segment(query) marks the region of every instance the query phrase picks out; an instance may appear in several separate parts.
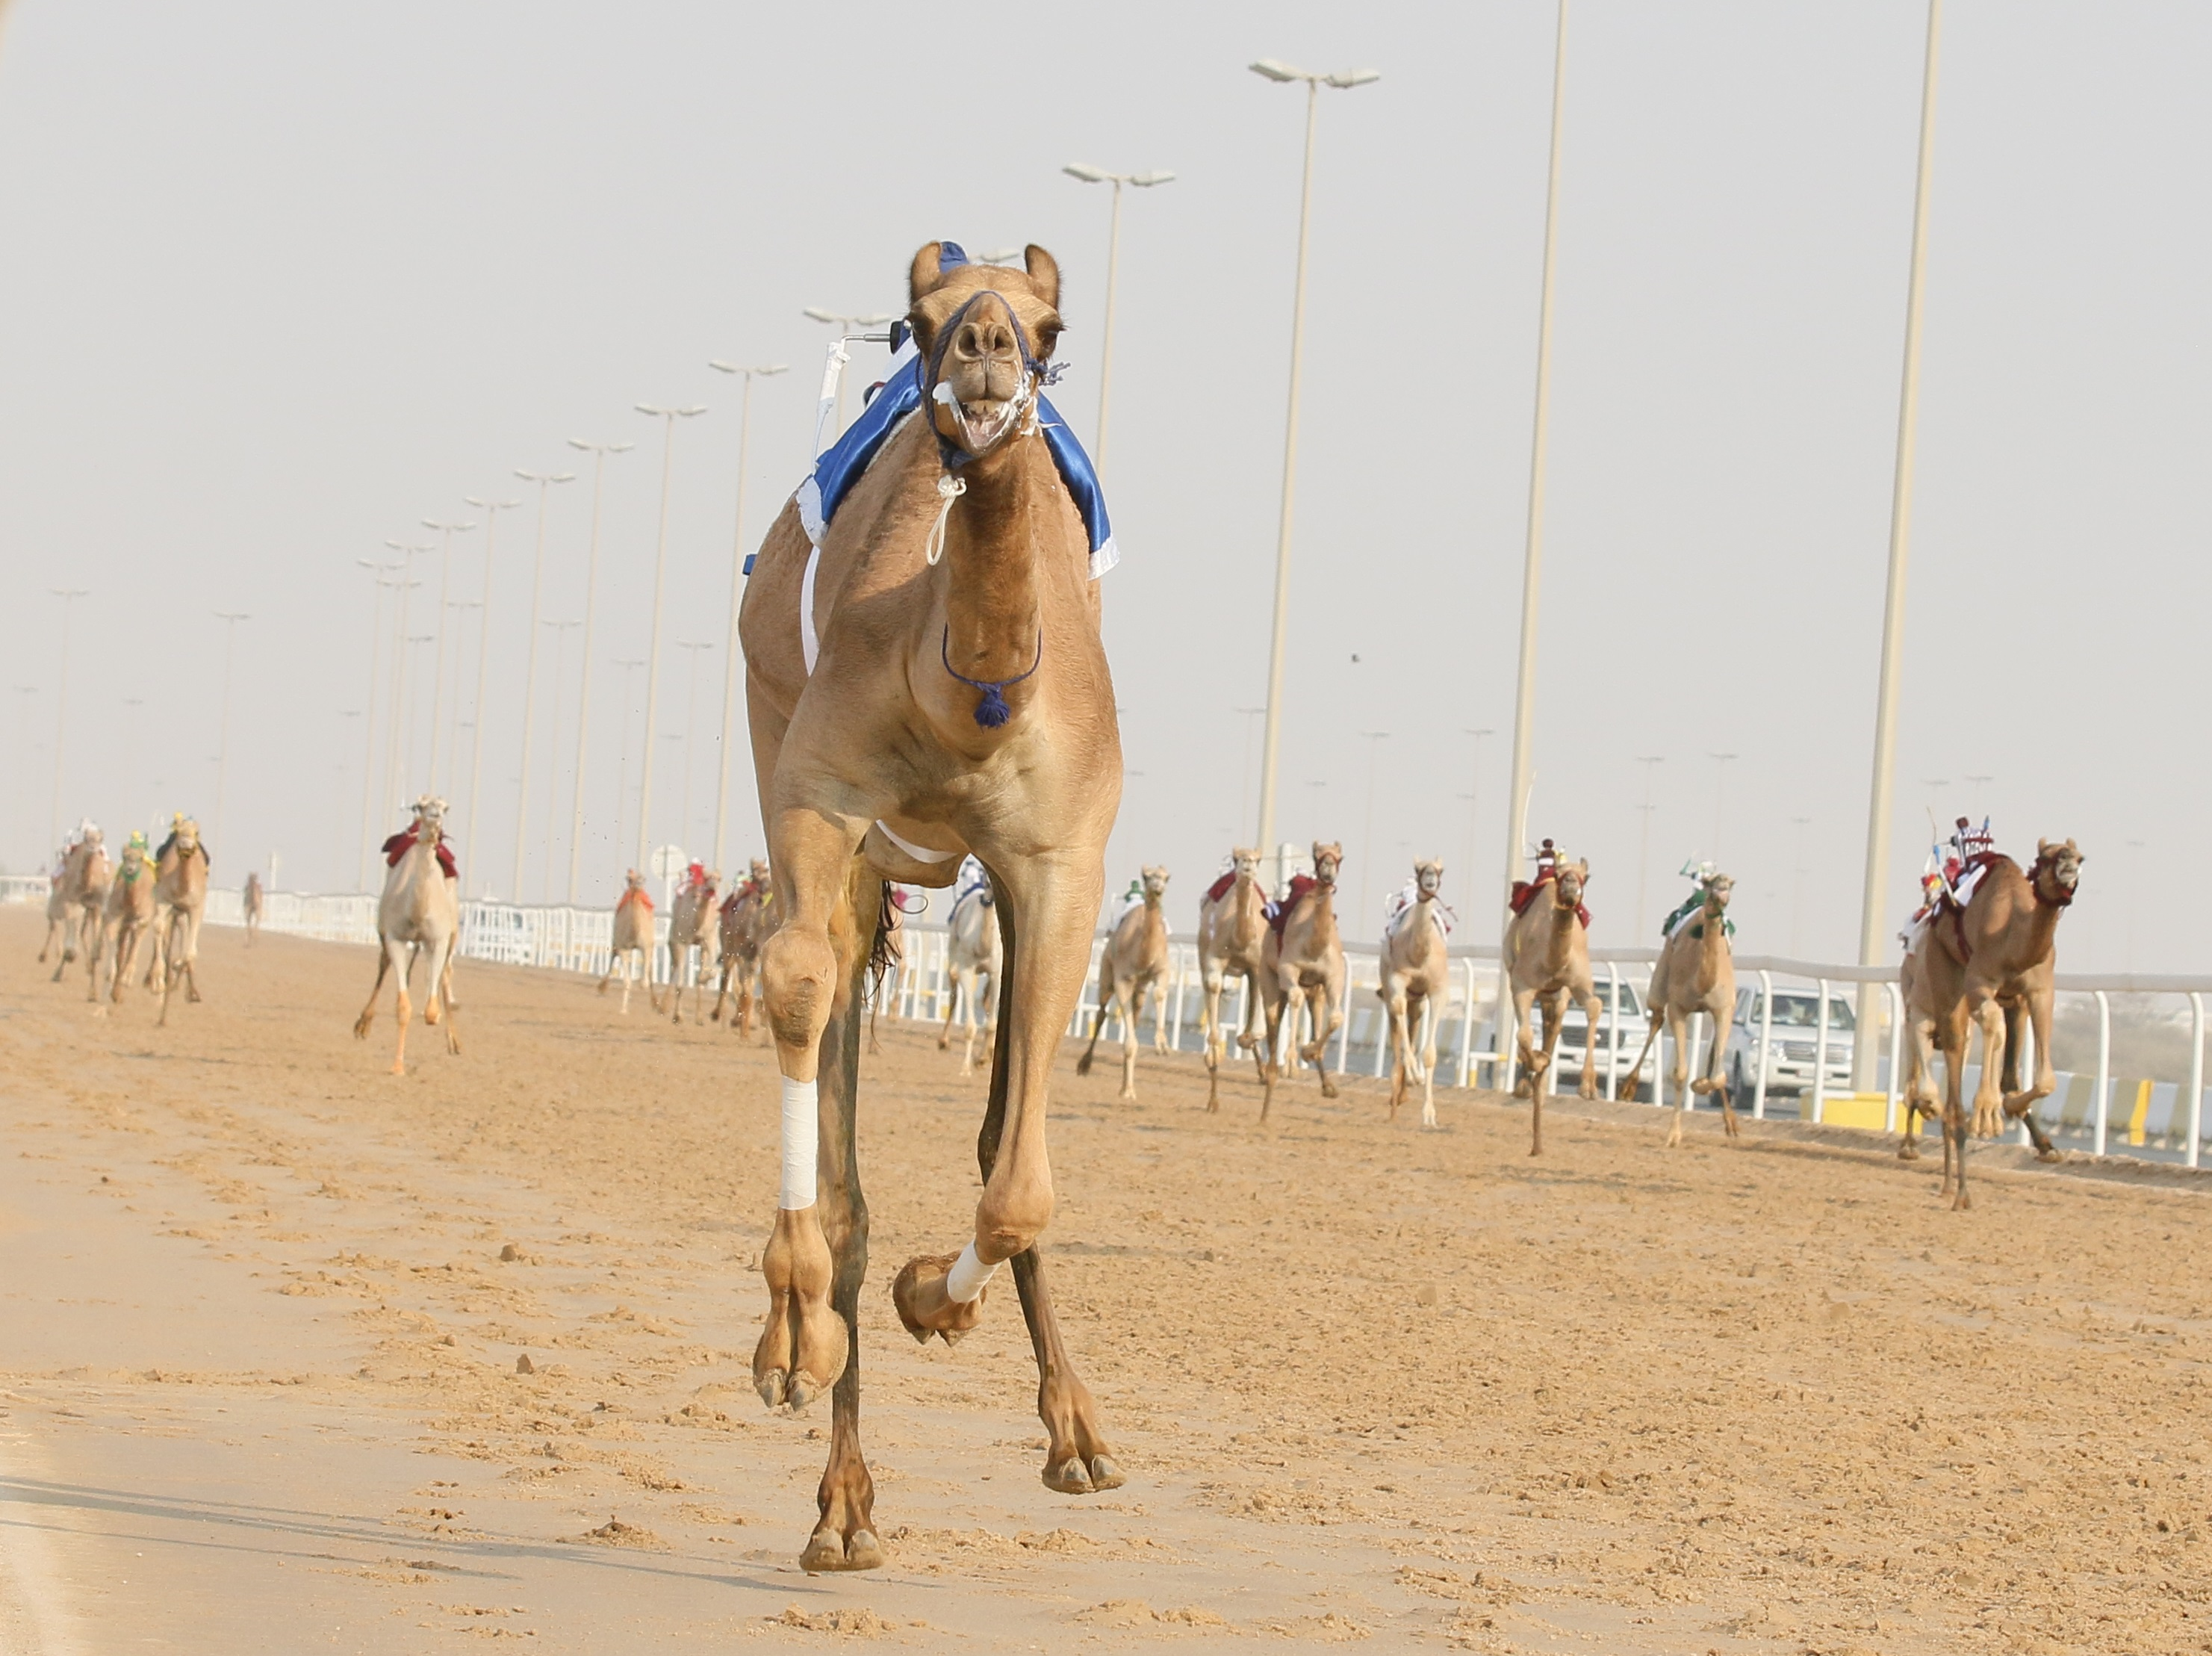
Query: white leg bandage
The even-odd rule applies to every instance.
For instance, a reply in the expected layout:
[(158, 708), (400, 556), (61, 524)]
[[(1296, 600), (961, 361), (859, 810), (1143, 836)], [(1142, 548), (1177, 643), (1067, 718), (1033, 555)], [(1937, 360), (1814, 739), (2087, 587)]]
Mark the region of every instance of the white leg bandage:
[(817, 1199), (818, 1126), (817, 1086), (815, 1081), (798, 1081), (785, 1077), (781, 1083), (781, 1144), (782, 1165), (781, 1208), (795, 1210), (814, 1205)]
[(980, 1260), (972, 1239), (963, 1250), (945, 1277), (945, 1290), (948, 1299), (957, 1303), (971, 1303), (979, 1296), (994, 1276), (999, 1268), (997, 1264), (985, 1265)]

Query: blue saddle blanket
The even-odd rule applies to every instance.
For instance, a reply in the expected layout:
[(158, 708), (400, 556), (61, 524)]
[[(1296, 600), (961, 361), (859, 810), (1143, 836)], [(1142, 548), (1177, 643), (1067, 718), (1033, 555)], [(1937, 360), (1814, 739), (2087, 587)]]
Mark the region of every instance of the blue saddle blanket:
[[(820, 455), (795, 496), (809, 540), (817, 545), (840, 504), (868, 468), (896, 429), (922, 405), (926, 366), (909, 341), (893, 359), (890, 374), (861, 415)], [(1038, 418), (1048, 448), (1085, 526), (1089, 546), (1089, 575), (1096, 580), (1119, 561), (1101, 485), (1088, 455), (1048, 399), (1038, 393)]]

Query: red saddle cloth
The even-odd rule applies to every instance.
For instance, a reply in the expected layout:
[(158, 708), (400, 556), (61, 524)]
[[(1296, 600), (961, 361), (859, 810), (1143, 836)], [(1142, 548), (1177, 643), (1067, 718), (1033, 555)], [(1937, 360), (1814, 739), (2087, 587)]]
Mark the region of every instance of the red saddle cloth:
[(1305, 896), (1316, 888), (1319, 883), (1312, 875), (1299, 874), (1293, 877), (1285, 897), (1269, 909), (1269, 923), (1279, 940), (1283, 934), (1288, 918)]
[(1232, 869), (1219, 877), (1206, 892), (1204, 900), (1210, 903), (1219, 902), (1233, 887), (1237, 878), (1236, 870)]
[[(1534, 881), (1515, 880), (1510, 902), (1511, 911), (1516, 916), (1525, 912), (1534, 900), (1537, 892), (1546, 886), (1554, 882), (1555, 872), (1547, 868), (1540, 871)], [(1590, 917), (1586, 904), (1577, 904), (1576, 912), (1580, 923), (1586, 931), (1589, 928)]]
[[(389, 837), (381, 847), (390, 867), (396, 867), (407, 852), (418, 843), (418, 829), (412, 825), (408, 829)], [(457, 862), (441, 831), (436, 849), (436, 856), (445, 876), (449, 879), (458, 879)]]
[(617, 901), (617, 913), (624, 907), (633, 904), (641, 904), (650, 912), (654, 910), (655, 905), (647, 892), (641, 888), (628, 888)]

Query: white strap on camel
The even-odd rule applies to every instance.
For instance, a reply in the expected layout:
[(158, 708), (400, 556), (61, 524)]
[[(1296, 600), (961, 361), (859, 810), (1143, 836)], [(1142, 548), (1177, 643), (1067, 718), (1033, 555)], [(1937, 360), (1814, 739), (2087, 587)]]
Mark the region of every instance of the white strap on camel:
[(930, 531), (926, 545), (926, 561), (931, 568), (938, 564), (943, 554), (949, 515), (955, 501), (966, 492), (967, 484), (963, 479), (949, 472), (939, 475), (935, 486), (940, 498), (940, 507)]
[(817, 1194), (818, 1098), (817, 1081), (798, 1081), (787, 1077), (781, 1081), (781, 1145), (782, 1169), (780, 1207), (794, 1211), (814, 1205)]
[(972, 1303), (994, 1277), (1000, 1267), (996, 1264), (986, 1265), (981, 1263), (972, 1239), (963, 1249), (947, 1274), (945, 1280), (945, 1292), (949, 1300), (960, 1304)]
[(960, 854), (955, 851), (941, 851), (918, 845), (904, 838), (878, 819), (873, 825), (899, 849), (915, 861), (926, 863), (941, 862)]

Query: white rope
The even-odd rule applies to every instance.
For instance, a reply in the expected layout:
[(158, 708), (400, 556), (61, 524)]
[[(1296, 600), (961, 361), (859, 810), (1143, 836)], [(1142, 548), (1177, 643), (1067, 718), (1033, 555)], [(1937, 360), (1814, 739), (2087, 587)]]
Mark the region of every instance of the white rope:
[(936, 487), (941, 503), (926, 543), (926, 561), (930, 567), (937, 566), (943, 554), (949, 514), (956, 500), (966, 492), (967, 485), (964, 479), (945, 472), (938, 478)]
[(968, 1304), (978, 1298), (1000, 1269), (996, 1264), (986, 1266), (981, 1262), (972, 1239), (964, 1248), (947, 1274), (945, 1283), (947, 1298), (956, 1303)]

